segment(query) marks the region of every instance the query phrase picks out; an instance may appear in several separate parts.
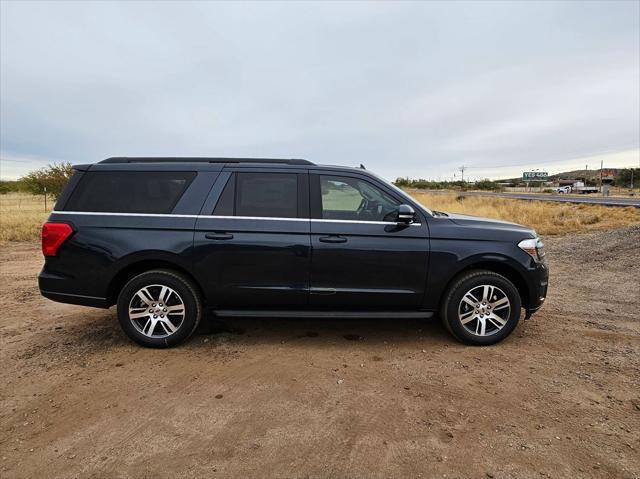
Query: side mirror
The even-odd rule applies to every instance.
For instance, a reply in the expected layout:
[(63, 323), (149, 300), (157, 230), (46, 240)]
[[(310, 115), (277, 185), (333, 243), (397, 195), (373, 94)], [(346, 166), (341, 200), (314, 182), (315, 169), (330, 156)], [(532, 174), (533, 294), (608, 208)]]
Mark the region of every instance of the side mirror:
[(397, 222), (404, 224), (412, 224), (415, 220), (416, 214), (414, 209), (410, 205), (402, 204), (398, 206), (397, 215)]

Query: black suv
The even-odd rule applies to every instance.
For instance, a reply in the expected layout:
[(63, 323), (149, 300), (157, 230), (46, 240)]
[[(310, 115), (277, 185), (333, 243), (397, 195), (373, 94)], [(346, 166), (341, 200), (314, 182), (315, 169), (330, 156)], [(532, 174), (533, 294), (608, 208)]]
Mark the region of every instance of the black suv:
[(121, 327), (132, 340), (144, 346), (165, 347), (177, 344), (193, 334), (206, 308), (218, 316), (299, 317), (368, 317), (427, 318), (437, 313), (453, 336), (469, 344), (488, 345), (507, 337), (515, 328), (524, 307), (527, 318), (541, 306), (547, 293), (548, 272), (542, 243), (534, 231), (521, 225), (475, 217), (429, 211), (401, 190), (362, 168), (322, 166), (303, 160), (207, 158), (111, 158), (96, 164), (74, 166), (75, 171), (41, 233), (45, 264), (38, 280), (42, 295), (55, 301), (106, 308), (116, 304)]

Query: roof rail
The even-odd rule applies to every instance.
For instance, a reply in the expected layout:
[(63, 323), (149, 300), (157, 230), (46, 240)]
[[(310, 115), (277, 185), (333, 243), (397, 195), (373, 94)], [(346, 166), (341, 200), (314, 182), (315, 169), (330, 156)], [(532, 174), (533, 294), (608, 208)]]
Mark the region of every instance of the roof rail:
[(98, 162), (103, 164), (124, 163), (178, 163), (182, 162), (213, 163), (252, 163), (302, 165), (315, 165), (311, 162), (303, 159), (280, 159), (258, 158), (224, 158), (190, 157), (112, 157)]

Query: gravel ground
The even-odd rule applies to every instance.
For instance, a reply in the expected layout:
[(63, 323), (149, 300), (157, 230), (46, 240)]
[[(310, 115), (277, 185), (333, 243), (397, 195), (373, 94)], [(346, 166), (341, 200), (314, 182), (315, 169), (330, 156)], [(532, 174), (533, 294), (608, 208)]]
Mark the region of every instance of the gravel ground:
[(552, 274), (548, 303), (531, 321), (521, 323), (511, 337), (499, 345), (483, 348), (466, 347), (453, 341), (436, 321), (396, 320), (234, 320), (221, 330), (208, 323), (184, 346), (170, 350), (147, 350), (131, 344), (120, 331), (113, 312), (53, 303), (39, 296), (35, 279), (42, 262), (37, 244), (16, 243), (0, 246), (2, 314), (0, 321), (0, 476), (4, 478), (172, 477), (360, 477), (364, 478), (415, 477), (479, 478), (484, 477), (603, 477), (640, 478), (640, 227), (546, 239)]

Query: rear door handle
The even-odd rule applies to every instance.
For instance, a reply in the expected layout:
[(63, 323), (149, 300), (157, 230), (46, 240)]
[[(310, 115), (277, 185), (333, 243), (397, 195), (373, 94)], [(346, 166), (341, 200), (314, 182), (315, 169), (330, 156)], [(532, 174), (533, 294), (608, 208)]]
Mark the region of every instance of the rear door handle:
[(329, 243), (343, 243), (347, 242), (347, 238), (335, 235), (329, 235), (331, 236), (320, 237), (319, 240), (320, 242)]
[(226, 240), (233, 239), (233, 234), (229, 233), (206, 233), (204, 238), (215, 240)]

